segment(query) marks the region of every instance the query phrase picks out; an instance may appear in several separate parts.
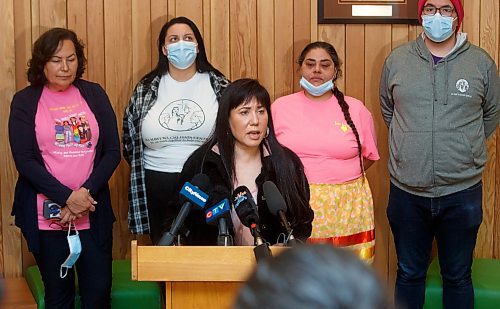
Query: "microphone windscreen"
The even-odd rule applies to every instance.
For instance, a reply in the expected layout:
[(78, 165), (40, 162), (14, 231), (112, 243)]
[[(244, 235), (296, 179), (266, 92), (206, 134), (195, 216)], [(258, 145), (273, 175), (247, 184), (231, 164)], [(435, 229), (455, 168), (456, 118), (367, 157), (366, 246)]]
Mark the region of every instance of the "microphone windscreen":
[(234, 190), (233, 195), (233, 206), (235, 210), (238, 217), (244, 226), (250, 227), (252, 223), (258, 223), (259, 219), (256, 205), (251, 194), (249, 190), (246, 186), (240, 186)]
[(267, 205), (271, 213), (278, 216), (278, 212), (281, 210), (286, 213), (287, 209), (286, 203), (278, 188), (274, 183), (270, 181), (266, 181), (263, 185), (264, 196), (266, 200)]
[(198, 174), (196, 174), (192, 179), (191, 183), (196, 186), (200, 189), (205, 192), (209, 192), (211, 189), (211, 183), (209, 178), (207, 175), (200, 173)]

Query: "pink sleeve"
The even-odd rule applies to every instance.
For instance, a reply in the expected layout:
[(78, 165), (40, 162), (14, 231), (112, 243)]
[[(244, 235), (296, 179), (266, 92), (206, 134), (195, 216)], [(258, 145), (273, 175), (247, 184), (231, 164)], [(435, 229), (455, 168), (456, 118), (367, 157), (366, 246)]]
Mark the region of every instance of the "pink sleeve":
[(362, 147), (362, 153), (363, 157), (369, 160), (375, 161), (380, 159), (377, 147), (377, 138), (373, 120), (370, 112), (366, 108), (362, 108), (360, 112), (360, 117), (362, 129), (361, 133), (363, 138)]

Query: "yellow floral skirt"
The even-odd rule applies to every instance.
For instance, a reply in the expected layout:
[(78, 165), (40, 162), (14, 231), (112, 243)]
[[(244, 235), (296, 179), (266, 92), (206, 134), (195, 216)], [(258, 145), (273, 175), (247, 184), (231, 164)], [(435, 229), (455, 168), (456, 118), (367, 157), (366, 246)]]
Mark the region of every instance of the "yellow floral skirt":
[(311, 236), (308, 240), (309, 243), (325, 243), (351, 250), (361, 259), (370, 264), (373, 262), (375, 242), (373, 199), (368, 181), (365, 177), (361, 177), (355, 180), (341, 184), (310, 184), (310, 191), (311, 193), (310, 204), (314, 212), (314, 219), (312, 223), (313, 227)]

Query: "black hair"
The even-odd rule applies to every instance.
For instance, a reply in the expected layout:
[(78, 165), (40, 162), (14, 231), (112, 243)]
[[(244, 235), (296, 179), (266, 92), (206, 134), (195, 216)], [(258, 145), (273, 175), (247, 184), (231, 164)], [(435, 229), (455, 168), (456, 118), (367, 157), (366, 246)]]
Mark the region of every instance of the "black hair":
[(258, 263), (253, 273), (240, 290), (233, 307), (235, 309), (242, 309), (265, 308), (269, 309), (294, 308), (322, 309), (329, 308), (358, 309), (383, 309), (390, 308), (386, 294), (386, 290), (376, 276), (373, 270), (349, 251), (326, 244), (320, 245), (303, 245), (285, 250), (277, 256)]
[(52, 28), (41, 35), (35, 42), (32, 49), (32, 57), (28, 62), (27, 78), (31, 85), (44, 85), (47, 81), (46, 77), (44, 73), (44, 68), (46, 64), (58, 49), (64, 40), (70, 40), (74, 44), (76, 57), (78, 61), (78, 65), (75, 79), (81, 78), (85, 70), (86, 64), (86, 59), (84, 53), (84, 45), (77, 37), (76, 33), (71, 30), (63, 28)]
[(301, 192), (308, 190), (307, 183), (303, 172), (304, 168), (299, 159), (293, 160), (290, 154), (291, 151), (279, 143), (275, 135), (271, 112), (271, 102), (269, 93), (256, 79), (239, 79), (230, 84), (225, 90), (219, 102), (219, 107), (214, 131), (203, 147), (208, 151), (213, 145), (217, 144), (222, 161), (230, 180), (231, 190), (234, 186), (235, 171), (234, 156), (235, 139), (232, 134), (228, 119), (231, 111), (241, 105), (255, 99), (266, 109), (268, 116), (268, 126), (269, 132), (266, 138), (262, 142), (260, 146), (262, 155), (265, 147), (271, 154), (271, 160), (276, 176), (276, 184), (288, 205), (291, 216), (292, 225), (304, 224), (312, 221), (314, 215), (312, 210), (309, 206), (309, 202)]
[(144, 83), (151, 83), (156, 76), (162, 76), (168, 72), (168, 58), (163, 53), (163, 48), (168, 29), (175, 24), (185, 24), (189, 26), (193, 32), (197, 42), (198, 49), (198, 53), (195, 60), (196, 66), (196, 70), (201, 73), (212, 71), (217, 75), (222, 76), (224, 75), (210, 64), (207, 58), (204, 42), (200, 32), (195, 23), (186, 17), (181, 16), (172, 19), (165, 23), (161, 29), (159, 34), (157, 43), (158, 53), (158, 61), (156, 67), (150, 72), (143, 77)]
[[(338, 77), (342, 76), (341, 63), (340, 59), (334, 47), (330, 44), (326, 42), (321, 41), (317, 41), (308, 44), (302, 51), (298, 59), (299, 66), (302, 66), (304, 60), (308, 52), (314, 49), (320, 48), (326, 51), (329, 55), (334, 63), (336, 71), (336, 74), (333, 80), (334, 84)], [(355, 136), (357, 143), (359, 160), (360, 164), (361, 172), (364, 173), (363, 161), (362, 152), (362, 148), (358, 131), (350, 115), (349, 106), (344, 99), (344, 95), (335, 84), (333, 91), (333, 95), (334, 94), (344, 115), (344, 117), (347, 123), (351, 128)]]

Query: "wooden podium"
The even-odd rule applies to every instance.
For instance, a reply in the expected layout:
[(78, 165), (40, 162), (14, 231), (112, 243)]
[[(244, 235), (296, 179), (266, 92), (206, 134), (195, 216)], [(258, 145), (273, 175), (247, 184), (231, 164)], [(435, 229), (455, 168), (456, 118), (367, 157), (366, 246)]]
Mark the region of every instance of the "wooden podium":
[[(225, 308), (230, 308), (241, 284), (251, 273), (256, 263), (252, 246), (234, 246), (230, 247), (210, 246), (137, 246), (137, 240), (132, 240), (131, 247), (132, 280), (145, 281), (164, 281), (166, 285), (166, 308), (212, 308), (216, 309)], [(283, 247), (271, 247), (274, 256), (284, 249)]]

